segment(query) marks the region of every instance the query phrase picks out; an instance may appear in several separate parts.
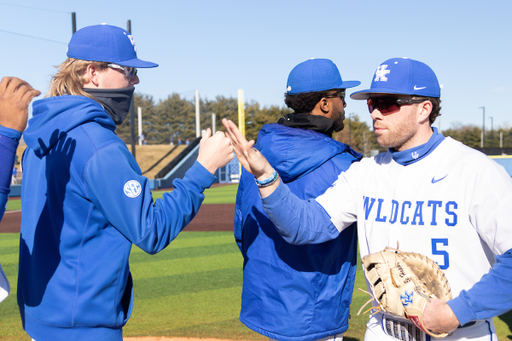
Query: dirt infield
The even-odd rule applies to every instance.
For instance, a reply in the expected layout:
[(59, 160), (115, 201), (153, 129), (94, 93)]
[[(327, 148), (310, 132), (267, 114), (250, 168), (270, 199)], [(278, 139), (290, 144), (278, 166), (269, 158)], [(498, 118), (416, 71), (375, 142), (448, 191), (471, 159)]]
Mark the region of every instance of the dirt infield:
[[(209, 204), (205, 205), (202, 205), (196, 216), (188, 226), (183, 231), (233, 231), (233, 223), (235, 207), (235, 204)], [(2, 220), (0, 223), (0, 233), (20, 233), (21, 211), (6, 211)]]

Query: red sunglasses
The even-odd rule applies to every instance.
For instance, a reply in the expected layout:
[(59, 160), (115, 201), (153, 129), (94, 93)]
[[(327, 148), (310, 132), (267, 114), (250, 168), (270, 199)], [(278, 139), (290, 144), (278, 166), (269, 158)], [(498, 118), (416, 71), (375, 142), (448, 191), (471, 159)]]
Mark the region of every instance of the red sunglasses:
[(399, 110), (400, 106), (423, 102), (427, 99), (411, 99), (413, 98), (404, 99), (393, 97), (374, 97), (367, 100), (368, 109), (371, 114), (375, 109), (379, 110), (382, 114), (393, 112)]

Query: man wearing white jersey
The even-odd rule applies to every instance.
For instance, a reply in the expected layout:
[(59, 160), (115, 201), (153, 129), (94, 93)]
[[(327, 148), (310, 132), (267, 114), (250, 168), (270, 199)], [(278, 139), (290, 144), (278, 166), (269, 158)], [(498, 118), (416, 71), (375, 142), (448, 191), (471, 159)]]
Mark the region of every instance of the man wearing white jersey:
[[(448, 278), (454, 298), (447, 302), (433, 299), (424, 306), (423, 317), (424, 327), (435, 332), (452, 332), (445, 340), (471, 339), (476, 340), (496, 340), (496, 334), (492, 318), (512, 309), (512, 217), (512, 180), (502, 167), (483, 154), (439, 133), (432, 125), (440, 110), (440, 87), (435, 73), (424, 63), (406, 58), (396, 58), (385, 61), (378, 67), (373, 77), (370, 89), (354, 92), (350, 98), (366, 100), (373, 120), (374, 132), (380, 145), (388, 148), (388, 152), (364, 159), (339, 176), (333, 186), (315, 200), (299, 201), (278, 178), (271, 186), (259, 188), (265, 210), (282, 236), (292, 244), (320, 243), (334, 238), (349, 225), (357, 221), (361, 256), (380, 251), (387, 246), (424, 254), (437, 262)], [(428, 340), (429, 336), (406, 320), (399, 320), (378, 311), (370, 316), (364, 340)], [(259, 180), (270, 178), (274, 171), (262, 155), (253, 147), (254, 141), (247, 142), (239, 132), (233, 122), (224, 120), (224, 124), (233, 143), (239, 160)]]

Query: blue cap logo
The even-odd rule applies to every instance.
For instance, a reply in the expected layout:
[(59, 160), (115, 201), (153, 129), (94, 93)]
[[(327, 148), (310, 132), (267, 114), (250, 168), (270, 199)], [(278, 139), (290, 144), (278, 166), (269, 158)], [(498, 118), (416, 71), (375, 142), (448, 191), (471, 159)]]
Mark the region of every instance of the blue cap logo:
[(374, 82), (381, 81), (386, 81), (389, 79), (385, 76), (391, 72), (389, 70), (386, 70), (387, 66), (387, 65), (380, 65), (377, 69), (375, 76)]
[(135, 43), (133, 36), (128, 34), (127, 36), (132, 44), (135, 52), (137, 51)]
[(434, 71), (427, 65), (421, 62), (407, 58), (393, 58), (384, 62), (378, 67), (372, 80), (370, 89), (363, 90), (354, 92), (350, 97), (357, 100), (364, 100), (369, 98), (374, 94), (414, 95), (418, 96), (440, 98), (440, 86)]

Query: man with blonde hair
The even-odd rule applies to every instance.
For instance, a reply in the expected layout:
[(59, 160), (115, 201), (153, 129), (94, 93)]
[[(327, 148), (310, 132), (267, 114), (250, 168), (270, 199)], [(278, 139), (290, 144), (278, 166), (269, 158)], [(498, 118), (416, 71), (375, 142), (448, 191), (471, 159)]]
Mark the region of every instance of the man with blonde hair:
[(23, 161), (24, 176), (22, 188), (22, 217), (18, 287), (18, 302), (25, 331), (36, 341), (82, 340), (109, 341), (122, 340), (122, 328), (130, 316), (133, 304), (132, 280), (128, 260), (132, 244), (151, 254), (162, 251), (194, 217), (204, 198), (203, 191), (215, 181), (214, 172), (232, 159), (233, 151), (228, 139), (221, 131), (212, 136), (209, 128), (201, 141), (197, 161), (182, 178), (174, 181), (174, 190), (153, 203), (148, 179), (141, 175), (141, 170), (123, 142), (115, 134), (116, 124), (121, 124), (128, 112), (135, 85), (139, 83), (137, 68), (153, 68), (158, 64), (138, 59), (133, 38), (126, 30), (108, 25), (96, 25), (83, 28), (76, 32), (69, 43), (66, 61), (59, 66), (59, 71), (52, 80), (48, 97), (33, 104), (34, 115), (24, 136), (27, 147)]

